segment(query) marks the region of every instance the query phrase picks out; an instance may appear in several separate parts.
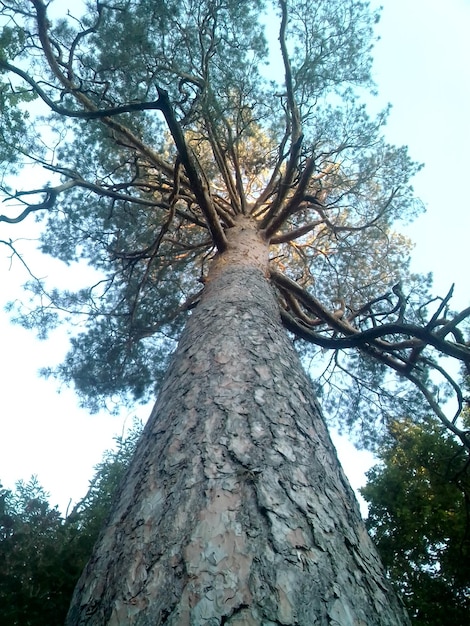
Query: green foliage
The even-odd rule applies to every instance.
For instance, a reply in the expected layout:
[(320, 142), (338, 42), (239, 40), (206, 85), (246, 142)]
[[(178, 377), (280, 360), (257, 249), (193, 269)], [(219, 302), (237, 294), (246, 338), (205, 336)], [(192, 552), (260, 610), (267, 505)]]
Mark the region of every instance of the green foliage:
[(59, 626), (63, 624), (72, 590), (84, 564), (84, 555), (77, 551), (73, 539), (59, 512), (48, 504), (47, 495), (34, 477), (28, 483), (18, 482), (14, 493), (3, 489), (0, 493), (0, 561), (2, 565), (0, 571), (0, 622), (6, 626), (34, 626), (38, 625)]
[(403, 596), (414, 624), (422, 626), (461, 626), (467, 621), (470, 608), (470, 465), (468, 454), (463, 447), (432, 419), (425, 425), (417, 425), (410, 420), (393, 423), (390, 432), (390, 439), (382, 448), (379, 456), (381, 463), (369, 471), (367, 485), (360, 491), (369, 504), (368, 525), (390, 577)]
[[(31, 129), (29, 123), (30, 116), (28, 110), (28, 105), (38, 97), (33, 92), (16, 83), (14, 84), (7, 80), (3, 80), (3, 73), (0, 66), (0, 114), (1, 118), (0, 131), (0, 180), (2, 185), (4, 177), (18, 171), (17, 165), (22, 153), (27, 153), (31, 148)], [(6, 60), (19, 54), (24, 48), (26, 40), (26, 34), (22, 28), (5, 25), (0, 30), (0, 59)]]
[(142, 424), (138, 421), (134, 421), (133, 425), (126, 434), (115, 438), (115, 448), (105, 452), (101, 461), (95, 468), (95, 474), (90, 483), (89, 489), (86, 495), (74, 508), (68, 517), (67, 522), (78, 529), (82, 538), (88, 536), (93, 543), (102, 528), (106, 519), (116, 492), (132, 459), (137, 443), (142, 431)]
[[(418, 210), (408, 181), (417, 168), (404, 149), (387, 145), (381, 134), (387, 112), (371, 119), (354, 90), (373, 87), (370, 75), (373, 28), (379, 16), (366, 3), (357, 1), (288, 2), (285, 40), (291, 77), (288, 81), (277, 37), (281, 22), (282, 2), (190, 0), (164, 2), (128, 0), (89, 8), (79, 22), (65, 18), (48, 22), (49, 35), (58, 60), (69, 58), (67, 73), (80, 88), (64, 87), (63, 65), (49, 66), (36, 41), (36, 71), (53, 76), (46, 88), (49, 97), (71, 112), (79, 106), (109, 108), (123, 104), (156, 100), (160, 89), (167, 89), (177, 122), (210, 185), (221, 215), (232, 214), (242, 202), (257, 206), (260, 224), (269, 204), (261, 200), (265, 190), (285, 168), (296, 115), (303, 132), (297, 172), (290, 185), (294, 188), (309, 157), (317, 164), (307, 193), (320, 193), (332, 222), (351, 225), (353, 230), (318, 229), (297, 241), (273, 245), (272, 256), (331, 306), (339, 298), (346, 298), (352, 308), (407, 275), (408, 244), (394, 235), (390, 226), (395, 218), (408, 219)], [(207, 231), (207, 220), (185, 186), (174, 209), (170, 209), (177, 151), (159, 113), (142, 111), (119, 116), (109, 124), (98, 120), (74, 120), (65, 115), (51, 114), (57, 138), (51, 158), (52, 166), (68, 180), (86, 181), (86, 185), (73, 186), (47, 214), (41, 250), (68, 263), (83, 259), (104, 275), (100, 282), (81, 292), (51, 291), (49, 304), (41, 292), (39, 310), (24, 310), (16, 316), (26, 326), (40, 328), (42, 336), (58, 322), (53, 310), (82, 316), (82, 331), (72, 340), (70, 353), (55, 374), (75, 385), (83, 403), (95, 410), (109, 396), (133, 402), (155, 392), (168, 355), (184, 323), (185, 302), (196, 295), (215, 245)], [(313, 219), (309, 209), (298, 210), (280, 228), (280, 236)], [(9, 57), (26, 66), (31, 62), (31, 48), (17, 48)], [(2, 12), (19, 20), (17, 3), (7, 1)], [(34, 31), (34, 18), (24, 11), (24, 29)], [(38, 298), (38, 285), (30, 283), (34, 297)], [(276, 198), (275, 187), (265, 198)]]
[(115, 492), (131, 460), (142, 426), (136, 422), (126, 436), (116, 437), (116, 449), (104, 453), (102, 461), (97, 465), (87, 494), (66, 518), (48, 504), (48, 495), (33, 476), (27, 484), (19, 480), (14, 491), (0, 489), (0, 623), (4, 626), (62, 626), (66, 615), (75, 585), (86, 563), (107, 515)]

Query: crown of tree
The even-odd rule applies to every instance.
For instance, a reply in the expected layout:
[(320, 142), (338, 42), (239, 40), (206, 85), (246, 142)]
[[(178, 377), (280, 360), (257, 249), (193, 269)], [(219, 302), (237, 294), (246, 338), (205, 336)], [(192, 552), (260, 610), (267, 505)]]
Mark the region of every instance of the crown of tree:
[[(375, 437), (377, 412), (387, 416), (396, 408), (420, 413), (423, 396), (439, 418), (468, 447), (470, 443), (457, 418), (465, 404), (460, 385), (441, 363), (442, 354), (468, 367), (470, 352), (461, 329), (470, 314), (470, 308), (456, 315), (448, 309), (452, 290), (442, 299), (428, 296), (429, 278), (409, 274), (410, 243), (394, 230), (397, 220), (410, 220), (421, 210), (409, 181), (420, 167), (409, 158), (406, 148), (388, 145), (382, 134), (388, 110), (370, 117), (358, 96), (374, 87), (370, 76), (373, 27), (379, 16), (365, 3), (352, 0), (293, 1), (211, 0), (89, 2), (82, 18), (70, 11), (56, 18), (43, 0), (7, 0), (1, 3), (3, 26), (0, 44), (2, 124), (1, 147), (4, 177), (28, 162), (44, 166), (53, 180), (39, 189), (12, 190), (5, 181), (1, 189), (12, 205), (24, 205), (0, 216), (0, 222), (18, 224), (33, 214), (44, 221), (41, 250), (69, 264), (82, 259), (101, 273), (95, 284), (78, 291), (51, 289), (34, 276), (29, 284), (35, 306), (17, 311), (18, 320), (44, 334), (71, 313), (81, 320), (82, 330), (72, 338), (70, 353), (55, 373), (74, 384), (84, 403), (94, 408), (111, 396), (149, 397), (179, 334), (187, 312), (196, 305), (210, 259), (228, 249), (228, 231), (244, 216), (270, 245), (270, 278), (277, 293), (281, 318), (305, 355), (330, 349), (319, 386), (333, 389), (331, 408), (338, 408), (348, 390), (346, 421), (362, 416), (359, 427), (367, 441)], [(450, 418), (440, 406), (435, 375), (456, 398), (458, 407)], [(20, 255), (13, 242), (3, 240), (14, 255)], [(39, 114), (27, 115), (33, 102)], [(391, 380), (390, 369), (400, 376)]]

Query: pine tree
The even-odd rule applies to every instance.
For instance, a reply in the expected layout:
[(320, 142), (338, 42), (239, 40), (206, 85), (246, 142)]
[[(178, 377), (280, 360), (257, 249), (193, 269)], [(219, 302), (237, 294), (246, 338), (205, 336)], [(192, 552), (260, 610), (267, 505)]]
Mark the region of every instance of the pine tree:
[[(301, 354), (332, 347), (337, 372), (352, 376), (352, 400), (337, 406), (345, 421), (359, 420), (367, 440), (378, 427), (373, 407), (386, 398), (390, 412), (402, 399), (401, 387), (391, 382), (387, 371), (395, 371), (423, 395), (442, 421), (469, 447), (467, 434), (443, 412), (433, 394), (432, 368), (461, 399), (460, 388), (438, 362), (435, 351), (468, 363), (469, 355), (459, 328), (469, 311), (453, 316), (448, 311), (449, 294), (428, 311), (426, 280), (408, 275), (408, 242), (393, 231), (394, 221), (412, 217), (418, 209), (409, 180), (418, 169), (404, 149), (388, 145), (381, 134), (387, 111), (371, 120), (358, 96), (370, 87), (371, 44), (376, 16), (364, 2), (283, 0), (266, 2), (221, 0), (181, 1), (119, 0), (112, 4), (90, 3), (80, 20), (68, 15), (55, 21), (42, 0), (6, 0), (1, 9), (8, 35), (0, 66), (15, 93), (32, 95), (51, 112), (46, 133), (35, 122), (17, 149), (58, 176), (48, 187), (9, 194), (26, 205), (21, 213), (0, 220), (16, 224), (32, 213), (44, 219), (41, 250), (68, 263), (85, 260), (101, 274), (94, 285), (77, 292), (52, 289), (36, 278), (29, 285), (38, 306), (17, 313), (24, 324), (47, 332), (65, 313), (81, 319), (85, 329), (72, 338), (70, 353), (56, 374), (74, 384), (84, 403), (94, 409), (107, 398), (144, 399), (157, 388), (159, 397), (111, 515), (80, 582), (69, 613), (68, 624), (403, 624), (407, 619), (383, 575), (350, 490), (339, 467), (312, 390), (284, 328), (302, 342)], [(14, 154), (13, 127), (8, 127), (3, 142)], [(416, 395), (407, 392), (408, 406), (421, 407)], [(43, 194), (40, 203), (27, 202), (33, 192)]]

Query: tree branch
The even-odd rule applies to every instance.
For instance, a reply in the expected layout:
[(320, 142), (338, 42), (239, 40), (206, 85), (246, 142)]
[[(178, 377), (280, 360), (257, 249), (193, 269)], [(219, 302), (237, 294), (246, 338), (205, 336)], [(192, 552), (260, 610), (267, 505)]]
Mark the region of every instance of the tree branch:
[[(276, 233), (289, 216), (297, 210), (299, 206), (305, 199), (305, 193), (313, 173), (315, 166), (315, 161), (312, 158), (308, 159), (297, 186), (294, 194), (290, 200), (284, 203), (280, 210), (267, 221), (264, 232), (267, 239)], [(312, 204), (321, 206), (316, 198), (311, 200)], [(324, 219), (323, 214), (321, 219)]]
[(274, 236), (269, 240), (272, 245), (286, 243), (294, 240), (307, 234), (313, 230), (318, 226), (324, 223), (323, 220), (316, 220), (282, 234)]
[(210, 190), (203, 176), (200, 175), (198, 164), (192, 151), (186, 143), (182, 130), (176, 119), (169, 99), (168, 92), (157, 87), (161, 104), (161, 109), (180, 156), (181, 162), (185, 170), (200, 208), (206, 219), (208, 227), (213, 237), (214, 242), (219, 252), (224, 252), (228, 246), (226, 237), (210, 195)]
[[(376, 348), (387, 352), (391, 352), (418, 345), (414, 342), (392, 342), (383, 340), (376, 341), (391, 335), (404, 335), (416, 340), (425, 345), (431, 345), (443, 354), (456, 358), (466, 364), (470, 363), (470, 347), (444, 340), (442, 336), (432, 332), (429, 328), (413, 324), (401, 322), (385, 323), (362, 331), (352, 326), (349, 322), (345, 322), (326, 309), (315, 297), (308, 293), (295, 282), (276, 270), (272, 269), (271, 276), (276, 284), (292, 293), (304, 303), (308, 309), (335, 331), (339, 331), (343, 336), (331, 340), (329, 347), (343, 348), (360, 347), (366, 344), (372, 344)], [(318, 333), (312, 333), (307, 330), (304, 337), (308, 340), (318, 344)], [(464, 317), (459, 316), (460, 321), (470, 316), (470, 307)]]
[(301, 148), (303, 140), (301, 120), (300, 114), (295, 97), (291, 66), (286, 41), (286, 33), (288, 21), (288, 9), (286, 0), (279, 0), (279, 4), (281, 9), (281, 22), (279, 34), (279, 40), (284, 67), (287, 104), (287, 112), (286, 110), (287, 123), (286, 134), (290, 137), (291, 145), (285, 173), (281, 177), (278, 184), (278, 190), (277, 195), (262, 222), (261, 227), (272, 232), (271, 224), (275, 219), (279, 211), (283, 205), (292, 186), (298, 170)]
[(18, 198), (21, 196), (29, 194), (30, 195), (41, 193), (46, 195), (45, 199), (42, 203), (29, 205), (17, 216), (13, 218), (11, 218), (5, 215), (0, 215), (0, 222), (5, 222), (11, 224), (16, 224), (22, 222), (30, 213), (38, 211), (51, 209), (54, 205), (58, 195), (62, 192), (76, 185), (75, 181), (69, 181), (56, 187), (48, 187), (38, 190), (32, 190), (24, 192), (19, 192), (12, 198)]

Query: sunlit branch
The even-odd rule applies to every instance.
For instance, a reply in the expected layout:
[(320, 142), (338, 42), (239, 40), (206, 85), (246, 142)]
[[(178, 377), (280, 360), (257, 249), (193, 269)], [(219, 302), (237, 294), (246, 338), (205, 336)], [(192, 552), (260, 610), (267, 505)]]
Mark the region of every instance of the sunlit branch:
[[(294, 213), (305, 199), (305, 192), (310, 182), (315, 166), (315, 161), (311, 158), (306, 161), (305, 167), (299, 180), (292, 198), (286, 202), (284, 204), (276, 214), (266, 223), (265, 230), (265, 235), (268, 239), (278, 231), (290, 215)], [(321, 206), (316, 198), (309, 201), (316, 206)]]
[(240, 202), (236, 189), (236, 184), (233, 180), (231, 172), (224, 155), (224, 151), (217, 136), (217, 134), (214, 128), (211, 120), (207, 120), (207, 125), (210, 145), (216, 162), (227, 189), (228, 194), (230, 198), (233, 210), (236, 214), (240, 212), (239, 206)]
[(278, 157), (268, 182), (264, 189), (254, 204), (251, 211), (252, 215), (256, 217), (259, 217), (267, 213), (269, 217), (268, 206), (265, 206), (268, 200), (275, 194), (281, 175), (281, 167), (286, 157), (284, 153), (289, 137), (289, 133), (286, 131), (280, 143), (278, 151)]
[(272, 245), (286, 243), (294, 240), (307, 234), (313, 230), (318, 226), (324, 223), (323, 220), (315, 220), (317, 221), (310, 222), (300, 227), (291, 230), (279, 235), (274, 236), (269, 240)]
[(302, 309), (299, 303), (292, 295), (287, 292), (284, 292), (283, 295), (285, 298), (289, 308), (294, 314), (298, 320), (299, 320), (310, 328), (321, 325), (324, 325), (324, 323), (321, 319), (317, 318), (312, 318), (307, 315)]
[[(209, 96), (211, 101), (211, 105), (217, 110), (217, 116), (222, 121), (228, 136), (228, 140), (229, 144), (228, 149), (232, 161), (231, 166), (227, 163), (226, 152), (219, 139), (215, 125), (210, 112), (206, 115), (206, 125), (208, 132), (210, 145), (220, 172), (225, 183), (231, 202), (232, 210), (236, 213), (241, 213), (246, 214), (246, 200), (244, 187), (242, 181), (240, 166), (234, 147), (235, 143), (230, 125), (220, 109), (217, 105), (217, 100), (209, 89)], [(235, 181), (233, 180), (232, 169), (235, 175)]]

